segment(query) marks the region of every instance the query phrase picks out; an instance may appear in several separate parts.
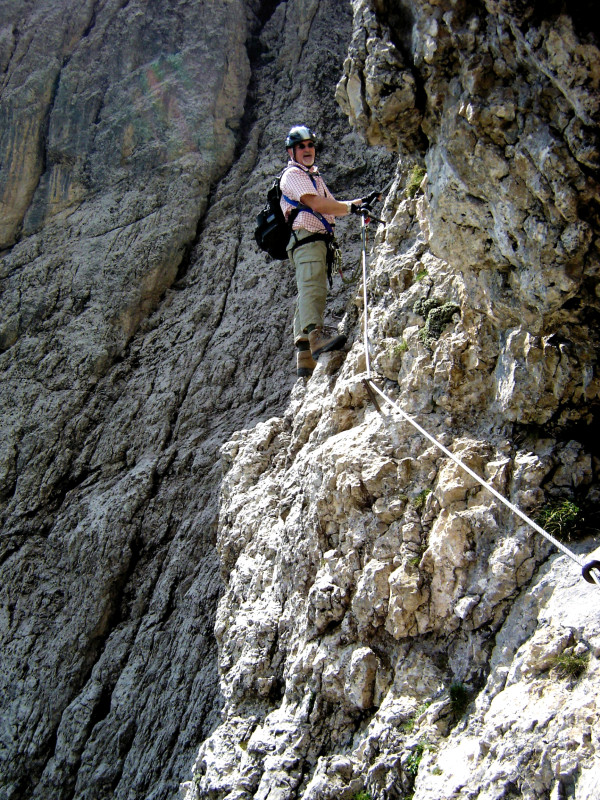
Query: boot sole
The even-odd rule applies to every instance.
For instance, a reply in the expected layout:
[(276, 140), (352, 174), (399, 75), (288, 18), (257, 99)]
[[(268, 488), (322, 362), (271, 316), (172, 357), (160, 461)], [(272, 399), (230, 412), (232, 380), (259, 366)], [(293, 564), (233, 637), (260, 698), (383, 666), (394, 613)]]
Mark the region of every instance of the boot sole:
[(334, 339), (326, 345), (311, 353), (312, 357), (316, 360), (322, 354), (334, 350), (338, 350), (343, 348), (347, 341), (347, 337), (343, 335), (339, 335), (338, 337)]

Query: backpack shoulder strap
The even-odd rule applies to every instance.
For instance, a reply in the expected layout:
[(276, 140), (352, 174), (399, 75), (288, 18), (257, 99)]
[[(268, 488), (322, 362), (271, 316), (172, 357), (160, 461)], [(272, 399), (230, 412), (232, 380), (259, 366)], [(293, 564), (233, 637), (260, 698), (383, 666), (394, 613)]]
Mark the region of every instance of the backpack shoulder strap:
[[(334, 231), (333, 227), (325, 218), (322, 214), (314, 211), (309, 207), (298, 202), (290, 198), (282, 192), (282, 197), (293, 209), (288, 217), (288, 221), (291, 227), (295, 218), (301, 211), (309, 213), (316, 217), (324, 227), (328, 234), (333, 235)], [(317, 189), (317, 183), (313, 176), (298, 167), (292, 166), (287, 166), (282, 172), (280, 176), (280, 181), (286, 171), (294, 169), (303, 174), (307, 174), (313, 184), (316, 191)]]
[(290, 198), (286, 194), (281, 194), (284, 200), (293, 207), (288, 218), (288, 222), (293, 220), (300, 212), (304, 212), (309, 213), (316, 217), (321, 222), (328, 234), (333, 234), (334, 232), (333, 228), (323, 215), (313, 210), (308, 206), (301, 204), (301, 203)]
[[(297, 215), (301, 212), (306, 212), (311, 214), (319, 220), (328, 234), (333, 235), (334, 231), (333, 227), (325, 218), (322, 214), (314, 211), (309, 207), (301, 203), (290, 198), (282, 192), (282, 198), (293, 208), (288, 217), (288, 223), (291, 227)], [(294, 169), (303, 174), (307, 174), (317, 191), (317, 185), (315, 179), (310, 173), (306, 173), (298, 167), (292, 166), (287, 166), (282, 172), (279, 177), (279, 182), (286, 171)]]

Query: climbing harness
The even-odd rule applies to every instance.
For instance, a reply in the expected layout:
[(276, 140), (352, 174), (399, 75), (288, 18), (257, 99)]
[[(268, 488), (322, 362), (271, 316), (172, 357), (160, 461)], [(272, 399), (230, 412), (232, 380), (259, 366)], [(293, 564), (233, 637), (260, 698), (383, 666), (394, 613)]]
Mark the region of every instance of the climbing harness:
[(375, 395), (377, 395), (394, 409), (412, 426), (496, 498), (531, 527), (577, 564), (581, 570), (583, 579), (600, 587), (600, 561), (592, 559), (587, 562), (546, 531), (538, 524), (525, 514), (430, 434), (396, 403), (377, 387), (373, 380), (370, 361), (370, 345), (368, 335), (367, 261), (366, 230), (369, 221), (372, 220), (385, 225), (384, 221), (372, 216), (369, 209), (360, 208), (359, 212), (361, 216), (362, 259), (363, 303), (364, 307), (363, 318), (363, 334), (366, 365), (366, 377), (363, 381), (369, 396), (377, 411), (384, 416)]
[[(327, 269), (327, 276), (330, 287), (332, 286), (332, 269), (341, 267), (341, 254), (338, 242), (335, 238), (334, 228), (322, 214), (282, 193), (281, 196), (287, 203), (293, 207), (288, 219), (289, 228), (295, 242), (288, 252), (290, 254), (294, 252), (296, 248), (315, 241), (324, 241), (327, 249), (326, 261)], [(292, 227), (293, 221), (300, 212), (309, 213), (319, 220), (326, 231), (313, 233), (299, 240), (295, 231)], [(316, 191), (317, 184), (313, 176), (307, 173)]]

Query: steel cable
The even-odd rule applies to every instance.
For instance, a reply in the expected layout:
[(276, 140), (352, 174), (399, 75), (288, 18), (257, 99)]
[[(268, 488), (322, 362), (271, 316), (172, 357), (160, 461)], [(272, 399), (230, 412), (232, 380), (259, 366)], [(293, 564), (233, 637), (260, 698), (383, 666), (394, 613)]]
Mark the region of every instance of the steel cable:
[[(403, 418), (483, 487), (521, 519), (577, 564), (581, 569), (585, 580), (600, 587), (600, 561), (593, 560), (586, 561), (573, 552), (529, 517), (482, 478), (429, 433), (396, 403), (377, 387), (373, 380), (371, 372), (369, 339), (368, 334), (367, 260), (366, 248), (366, 231), (367, 223), (364, 214), (361, 219), (362, 254), (363, 298), (364, 307), (363, 313), (364, 345), (367, 377), (366, 384), (394, 409), (400, 413)], [(381, 412), (376, 403), (377, 410)]]

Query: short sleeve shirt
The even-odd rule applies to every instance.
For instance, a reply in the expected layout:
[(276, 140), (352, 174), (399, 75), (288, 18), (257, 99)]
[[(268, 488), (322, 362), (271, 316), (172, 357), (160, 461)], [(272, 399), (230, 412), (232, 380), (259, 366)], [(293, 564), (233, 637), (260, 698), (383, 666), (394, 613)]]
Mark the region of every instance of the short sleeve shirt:
[[(298, 163), (291, 160), (283, 174), (280, 183), (282, 194), (287, 196), (291, 199), (299, 202), (301, 197), (306, 194), (318, 195), (325, 197), (333, 198), (324, 181), (314, 166), (309, 169)], [(297, 216), (292, 226), (293, 230), (304, 229), (312, 233), (326, 232), (325, 228), (319, 219), (312, 213), (301, 211)], [(280, 205), (287, 219), (294, 207), (282, 197)], [(332, 227), (335, 223), (335, 217), (325, 213), (324, 217)]]

